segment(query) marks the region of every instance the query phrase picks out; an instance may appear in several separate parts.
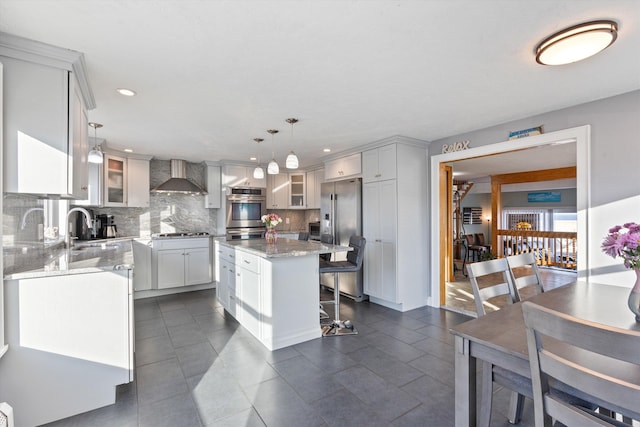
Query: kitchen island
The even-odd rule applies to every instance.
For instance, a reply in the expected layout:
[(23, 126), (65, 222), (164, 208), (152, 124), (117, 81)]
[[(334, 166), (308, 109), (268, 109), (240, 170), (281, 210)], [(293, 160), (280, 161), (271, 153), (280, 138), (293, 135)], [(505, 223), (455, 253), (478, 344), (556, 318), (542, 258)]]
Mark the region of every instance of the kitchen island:
[(311, 241), (303, 241), (287, 239), (279, 239), (275, 244), (268, 244), (264, 239), (256, 239), (227, 241), (218, 238), (215, 243), (217, 294), (219, 300), (227, 312), (235, 318), (269, 350), (275, 350), (322, 336), (319, 321), (319, 254), (346, 251), (352, 248)]

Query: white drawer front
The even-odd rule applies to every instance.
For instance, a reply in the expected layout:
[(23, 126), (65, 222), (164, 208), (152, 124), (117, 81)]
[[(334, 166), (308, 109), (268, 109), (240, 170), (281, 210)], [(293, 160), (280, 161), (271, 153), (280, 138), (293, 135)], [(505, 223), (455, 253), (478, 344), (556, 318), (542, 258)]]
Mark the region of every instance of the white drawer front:
[(260, 273), (260, 257), (242, 251), (238, 251), (236, 265), (239, 267), (244, 268), (248, 270), (256, 273)]

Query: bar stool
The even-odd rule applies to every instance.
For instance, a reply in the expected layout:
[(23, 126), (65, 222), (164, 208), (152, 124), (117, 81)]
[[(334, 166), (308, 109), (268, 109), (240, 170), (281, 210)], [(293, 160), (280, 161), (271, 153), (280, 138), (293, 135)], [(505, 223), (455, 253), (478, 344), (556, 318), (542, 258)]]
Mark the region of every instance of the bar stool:
[[(329, 319), (329, 315), (324, 309), (322, 303), (329, 303), (333, 305), (334, 301), (320, 301), (320, 316), (321, 324), (323, 320)], [(333, 244), (333, 235), (325, 233), (321, 234), (321, 243), (328, 244)], [(319, 255), (320, 262), (327, 261), (327, 262), (331, 260), (331, 253), (324, 253)], [(322, 285), (321, 288), (322, 290)]]
[(353, 335), (358, 333), (350, 320), (341, 320), (339, 312), (340, 306), (340, 294), (338, 274), (342, 272), (358, 272), (362, 267), (362, 265), (366, 240), (363, 236), (350, 236), (349, 245), (354, 250), (347, 252), (347, 261), (337, 261), (331, 262), (320, 260), (320, 273), (334, 273), (334, 292), (335, 318), (331, 324), (327, 325), (322, 328), (323, 336)]

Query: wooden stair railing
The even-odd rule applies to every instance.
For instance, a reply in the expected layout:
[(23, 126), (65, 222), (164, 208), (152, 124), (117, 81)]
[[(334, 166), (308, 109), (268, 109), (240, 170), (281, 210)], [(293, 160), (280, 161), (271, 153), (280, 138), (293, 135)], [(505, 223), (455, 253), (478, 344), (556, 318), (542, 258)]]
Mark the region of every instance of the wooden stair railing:
[(522, 230), (513, 230), (497, 229), (497, 247), (492, 248), (494, 253), (499, 257), (503, 257), (528, 252), (534, 252), (538, 265), (547, 266), (553, 266), (562, 268), (575, 270), (577, 267), (577, 233), (573, 232), (557, 232)]

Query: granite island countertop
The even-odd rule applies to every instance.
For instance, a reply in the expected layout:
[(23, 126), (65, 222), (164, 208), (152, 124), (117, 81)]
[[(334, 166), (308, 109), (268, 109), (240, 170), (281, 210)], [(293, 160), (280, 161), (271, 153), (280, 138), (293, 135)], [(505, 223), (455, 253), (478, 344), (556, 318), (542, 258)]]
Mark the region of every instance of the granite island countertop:
[(92, 273), (117, 269), (129, 269), (133, 268), (132, 238), (122, 238), (88, 241), (80, 243), (69, 249), (62, 247), (50, 249), (44, 252), (38, 251), (23, 251), (16, 249), (14, 253), (11, 248), (4, 248), (4, 257), (11, 256), (15, 257), (13, 265), (5, 270), (4, 280), (12, 280), (45, 277), (61, 275)]
[(229, 241), (222, 239), (216, 239), (220, 244), (226, 246), (253, 254), (263, 258), (275, 258), (314, 255), (347, 251), (353, 250), (348, 246), (342, 246), (323, 243), (316, 241), (306, 241), (291, 239), (279, 238), (276, 243), (269, 243), (264, 239), (233, 240)]

